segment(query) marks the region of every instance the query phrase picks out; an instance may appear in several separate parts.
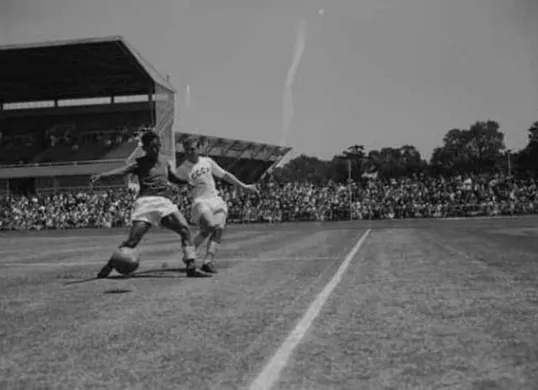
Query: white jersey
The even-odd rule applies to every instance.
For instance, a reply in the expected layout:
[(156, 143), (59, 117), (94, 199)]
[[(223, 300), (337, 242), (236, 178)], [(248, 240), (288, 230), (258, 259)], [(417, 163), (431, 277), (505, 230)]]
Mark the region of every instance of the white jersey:
[(191, 193), (194, 201), (201, 199), (207, 199), (214, 198), (219, 196), (213, 176), (220, 178), (224, 177), (227, 172), (216, 163), (212, 158), (200, 156), (197, 163), (186, 160), (177, 167), (176, 173), (181, 179), (187, 181), (194, 187)]

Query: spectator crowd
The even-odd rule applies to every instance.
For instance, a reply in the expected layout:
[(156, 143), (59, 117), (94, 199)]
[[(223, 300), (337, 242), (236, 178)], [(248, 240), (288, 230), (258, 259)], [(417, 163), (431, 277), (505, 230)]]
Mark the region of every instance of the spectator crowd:
[[(429, 218), (517, 215), (538, 213), (537, 180), (518, 179), (497, 175), (458, 176), (449, 178), (420, 176), (391, 180), (369, 179), (359, 183), (351, 182), (344, 184), (329, 182), (321, 186), (305, 182), (280, 183), (276, 181), (266, 181), (261, 184), (261, 196), (257, 197), (228, 186), (220, 186), (221, 196), (228, 202), (230, 223), (274, 223), (292, 221), (315, 221)], [(136, 194), (136, 190), (124, 188), (105, 191), (82, 191), (24, 196), (20, 195), (8, 195), (0, 197), (0, 230), (31, 230), (112, 227), (128, 226), (131, 206)], [(190, 201), (187, 188), (177, 188), (176, 202), (188, 218)]]

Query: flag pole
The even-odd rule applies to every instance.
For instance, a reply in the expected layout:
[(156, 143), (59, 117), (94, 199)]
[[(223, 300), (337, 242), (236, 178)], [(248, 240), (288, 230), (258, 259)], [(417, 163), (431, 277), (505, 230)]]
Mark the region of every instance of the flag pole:
[(351, 159), (348, 158), (348, 184), (349, 204), (349, 220), (352, 220), (352, 198), (351, 179), (352, 176), (351, 171), (352, 170), (351, 163)]
[(511, 151), (509, 148), (507, 151), (508, 173), (508, 176), (511, 176), (512, 172), (511, 159)]

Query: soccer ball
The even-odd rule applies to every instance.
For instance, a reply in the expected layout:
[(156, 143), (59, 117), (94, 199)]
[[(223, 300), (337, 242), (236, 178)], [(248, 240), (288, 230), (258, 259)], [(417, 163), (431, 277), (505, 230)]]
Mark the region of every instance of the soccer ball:
[(124, 247), (115, 249), (112, 255), (111, 262), (112, 267), (122, 275), (126, 275), (130, 274), (138, 269), (139, 265), (139, 254), (137, 250), (129, 248)]

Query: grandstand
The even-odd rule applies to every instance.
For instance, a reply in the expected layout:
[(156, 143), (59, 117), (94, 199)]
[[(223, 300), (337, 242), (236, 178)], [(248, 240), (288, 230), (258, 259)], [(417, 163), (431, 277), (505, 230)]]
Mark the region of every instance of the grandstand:
[[(0, 77), (0, 193), (12, 192), (19, 193), (45, 192), (88, 187), (89, 175), (118, 167), (139, 154), (137, 135), (142, 129), (153, 128), (161, 135), (164, 154), (175, 164), (177, 143), (186, 135), (173, 132), (175, 91), (171, 84), (121, 36), (108, 37), (0, 47), (0, 62), (2, 66)], [(256, 180), (271, 166), (279, 161), (290, 149), (264, 144), (199, 135), (205, 139), (204, 153), (210, 155), (226, 168), (245, 180)], [(100, 187), (125, 186), (127, 181), (120, 179), (101, 183)]]
[(210, 156), (220, 165), (227, 170), (233, 173), (244, 182), (253, 182), (257, 181), (269, 170), (281, 161), (286, 154), (290, 152), (291, 148), (268, 144), (203, 135), (198, 134), (175, 132), (176, 146), (176, 160), (179, 160), (183, 157), (182, 142), (185, 138), (197, 140), (202, 146), (200, 152), (204, 155)]
[[(119, 166), (134, 156), (137, 144), (136, 133), (145, 128), (155, 128), (161, 135), (164, 154), (174, 161), (175, 156), (173, 135), (174, 103), (174, 90), (166, 78), (160, 75), (123, 37), (116, 37), (76, 40), (0, 47), (0, 61), (2, 68), (0, 80), (0, 189), (4, 192), (33, 192), (87, 186), (89, 175)], [(107, 185), (123, 185), (121, 181)]]

